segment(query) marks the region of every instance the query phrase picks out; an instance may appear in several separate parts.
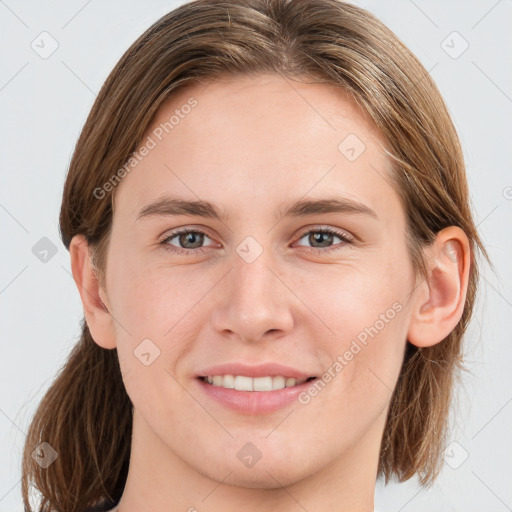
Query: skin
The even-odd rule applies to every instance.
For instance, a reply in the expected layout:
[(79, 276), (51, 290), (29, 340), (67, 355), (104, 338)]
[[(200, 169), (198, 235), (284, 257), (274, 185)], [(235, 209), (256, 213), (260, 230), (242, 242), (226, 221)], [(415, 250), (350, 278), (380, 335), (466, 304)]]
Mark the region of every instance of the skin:
[[(378, 456), (389, 403), (400, 369), (407, 340), (420, 347), (440, 343), (454, 328), (462, 315), (469, 273), (469, 244), (465, 233), (455, 226), (441, 231), (428, 251), (431, 272), (427, 281), (415, 276), (406, 250), (405, 215), (398, 196), (388, 181), (389, 163), (382, 149), (384, 142), (373, 124), (341, 90), (325, 84), (305, 84), (270, 75), (195, 85), (177, 92), (162, 106), (147, 134), (193, 97), (199, 104), (117, 185), (112, 230), (107, 256), (106, 281), (101, 287), (92, 268), (89, 249), (83, 235), (74, 236), (70, 250), (73, 274), (82, 298), (85, 316), (95, 342), (106, 350), (117, 347), (126, 390), (134, 405), (130, 469), (120, 508), (124, 512), (209, 511), (373, 511)], [(320, 377), (346, 352), (357, 335), (380, 318), (397, 302), (402, 308), (306, 406), (297, 402), (268, 415), (245, 416), (214, 402), (199, 389), (195, 378), (200, 367), (231, 361), (261, 362), (278, 361)], [(292, 199), (318, 199), (337, 193), (373, 208), (378, 218), (354, 213), (322, 213), (311, 217), (275, 218), (275, 208)], [(187, 199), (211, 201), (229, 215), (224, 221), (192, 216), (156, 216), (136, 221), (137, 212), (165, 192)], [(167, 251), (159, 242), (177, 228), (195, 227), (205, 231), (202, 254), (184, 256)], [(358, 243), (348, 244), (335, 236), (323, 246), (303, 232), (328, 226), (358, 238)], [(337, 149), (341, 141), (353, 132), (367, 147), (357, 159), (351, 162)], [(253, 236), (264, 252), (249, 264), (235, 250), (247, 236)], [(144, 365), (132, 352), (149, 337), (161, 353), (149, 366)], [(249, 441), (263, 454), (260, 460), (248, 469), (236, 454)], [(190, 251), (199, 246), (176, 237), (169, 244)], [(324, 252), (307, 252), (313, 246)]]

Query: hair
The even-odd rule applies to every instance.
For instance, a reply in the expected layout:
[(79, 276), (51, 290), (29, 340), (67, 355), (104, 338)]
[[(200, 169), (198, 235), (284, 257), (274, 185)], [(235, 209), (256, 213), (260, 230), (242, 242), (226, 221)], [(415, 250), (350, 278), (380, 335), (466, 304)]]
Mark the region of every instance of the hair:
[[(100, 90), (77, 142), (65, 181), (60, 216), (60, 235), (67, 250), (74, 235), (84, 234), (92, 250), (100, 284), (104, 286), (106, 254), (112, 222), (114, 186), (107, 200), (98, 200), (94, 191), (108, 182), (136, 150), (162, 103), (176, 91), (190, 84), (269, 73), (297, 80), (332, 84), (349, 93), (380, 130), (392, 165), (392, 178), (406, 214), (407, 249), (416, 275), (429, 277), (423, 249), (431, 245), (440, 229), (458, 225), (469, 239), (471, 257), (468, 287), (462, 317), (451, 333), (438, 344), (420, 349), (407, 342), (401, 370), (389, 406), (380, 451), (377, 476), (387, 483), (393, 477), (402, 482), (418, 474), (422, 486), (431, 486), (441, 469), (449, 422), (450, 406), (457, 370), (464, 370), (461, 341), (473, 311), (479, 275), (475, 252), (477, 246), (490, 262), (473, 221), (463, 156), (458, 137), (440, 92), (424, 67), (394, 33), (368, 11), (340, 0), (197, 0), (182, 5), (160, 18), (129, 47), (111, 72)], [(22, 493), (26, 511), (30, 510), (29, 487), (33, 485), (41, 495), (39, 511), (80, 512), (94, 505), (114, 506), (120, 499), (126, 482), (130, 455), (133, 406), (124, 387), (116, 349), (104, 349), (94, 342), (84, 317), (81, 324), (81, 336), (37, 408), (28, 431), (22, 461)], [(45, 441), (58, 453), (58, 458), (46, 469), (32, 460), (32, 451)]]

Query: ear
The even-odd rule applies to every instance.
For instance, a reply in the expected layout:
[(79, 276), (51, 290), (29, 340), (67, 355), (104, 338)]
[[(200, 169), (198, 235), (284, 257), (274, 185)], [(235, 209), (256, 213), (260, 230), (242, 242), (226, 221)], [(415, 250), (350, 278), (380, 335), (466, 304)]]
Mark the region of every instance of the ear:
[(428, 277), (417, 286), (407, 340), (416, 347), (425, 347), (434, 345), (442, 341), (456, 327), (462, 315), (464, 308), (468, 284), (471, 256), (469, 242), (467, 237), (463, 230), (455, 226), (451, 226), (440, 231), (432, 245), (427, 249), (427, 257), (429, 261), (430, 271)]
[(86, 239), (83, 235), (77, 235), (72, 238), (69, 251), (70, 251), (72, 274), (80, 294), (84, 310), (87, 325), (95, 342), (100, 346), (106, 349), (112, 349), (116, 347), (116, 342), (113, 321), (110, 312), (111, 310), (106, 293), (100, 285), (92, 264), (90, 249)]

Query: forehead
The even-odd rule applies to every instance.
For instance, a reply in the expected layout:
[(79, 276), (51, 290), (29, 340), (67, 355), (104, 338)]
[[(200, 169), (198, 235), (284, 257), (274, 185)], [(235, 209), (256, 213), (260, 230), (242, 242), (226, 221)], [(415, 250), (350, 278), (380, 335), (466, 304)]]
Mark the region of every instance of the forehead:
[(325, 192), (336, 193), (365, 203), (377, 211), (389, 208), (389, 201), (399, 201), (389, 182), (390, 164), (383, 151), (385, 141), (368, 116), (343, 89), (325, 83), (305, 83), (271, 75), (225, 79), (205, 84), (193, 84), (179, 90), (163, 103), (145, 134), (138, 153), (144, 145), (153, 146), (122, 181), (116, 192), (116, 204), (134, 218), (142, 206), (166, 192), (192, 199), (199, 198), (240, 208), (257, 205), (262, 211), (267, 204), (272, 208), (286, 197), (321, 197)]

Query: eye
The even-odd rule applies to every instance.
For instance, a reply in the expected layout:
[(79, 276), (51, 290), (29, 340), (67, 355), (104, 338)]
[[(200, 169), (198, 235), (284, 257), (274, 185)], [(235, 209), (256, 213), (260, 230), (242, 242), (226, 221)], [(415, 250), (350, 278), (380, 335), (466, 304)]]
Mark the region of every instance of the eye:
[[(341, 249), (347, 244), (354, 244), (354, 238), (349, 234), (330, 228), (318, 228), (314, 229), (310, 229), (302, 233), (299, 240), (308, 235), (308, 242), (314, 245), (311, 247), (305, 247), (308, 251), (320, 253), (330, 252)], [(202, 245), (205, 237), (209, 238), (204, 231), (197, 229), (186, 228), (181, 230), (173, 232), (161, 241), (159, 245), (163, 245), (165, 249), (176, 254), (188, 255), (192, 255), (204, 252)], [(340, 239), (343, 243), (337, 247), (331, 247), (334, 238)], [(170, 242), (176, 238), (181, 246), (176, 246)]]
[[(314, 245), (311, 247), (305, 247), (309, 251), (321, 253), (335, 251), (341, 249), (347, 244), (354, 244), (354, 239), (350, 234), (329, 228), (316, 228), (303, 232), (299, 239), (299, 240), (308, 235), (308, 242)], [(330, 246), (333, 242), (333, 238), (338, 238), (343, 242), (341, 246), (335, 247)]]
[[(172, 233), (159, 243), (164, 246), (165, 249), (177, 254), (192, 255), (199, 253), (204, 252), (201, 246), (204, 241), (205, 236), (209, 238), (202, 230), (186, 228)], [(175, 246), (169, 242), (177, 237), (179, 244), (183, 247)]]

